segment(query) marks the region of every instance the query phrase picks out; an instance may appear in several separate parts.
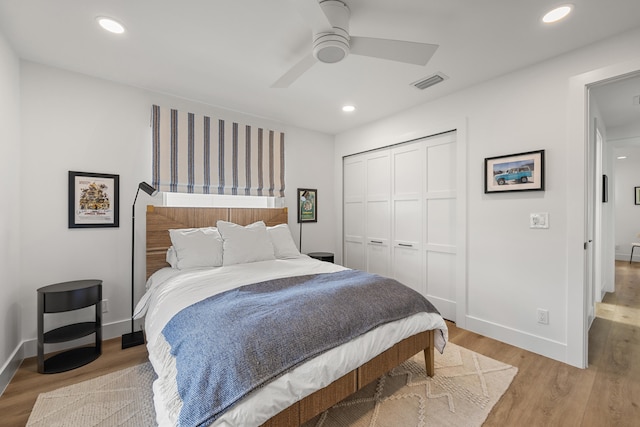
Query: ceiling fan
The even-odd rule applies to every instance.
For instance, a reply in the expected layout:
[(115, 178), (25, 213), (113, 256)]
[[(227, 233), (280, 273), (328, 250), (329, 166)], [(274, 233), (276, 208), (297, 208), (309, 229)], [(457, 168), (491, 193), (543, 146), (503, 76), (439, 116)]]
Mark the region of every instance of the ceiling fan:
[(292, 0), (298, 11), (307, 22), (313, 31), (313, 51), (305, 56), (270, 87), (279, 88), (285, 88), (290, 85), (317, 62), (330, 63), (337, 63), (351, 54), (366, 56), (425, 66), (437, 49), (438, 45), (424, 43), (365, 37), (350, 36), (349, 31), (349, 25), (350, 11), (345, 2), (338, 0)]

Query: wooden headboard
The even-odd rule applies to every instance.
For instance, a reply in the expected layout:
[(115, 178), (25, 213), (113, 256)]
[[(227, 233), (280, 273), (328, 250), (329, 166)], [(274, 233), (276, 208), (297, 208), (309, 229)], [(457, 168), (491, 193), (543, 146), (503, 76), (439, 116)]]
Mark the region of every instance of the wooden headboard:
[(288, 222), (288, 212), (286, 207), (282, 208), (219, 208), (187, 207), (169, 207), (147, 206), (146, 219), (146, 278), (158, 270), (169, 265), (166, 261), (166, 253), (171, 244), (168, 229), (193, 228), (216, 226), (218, 219), (242, 225), (247, 225), (260, 220), (264, 221), (267, 226), (272, 226)]

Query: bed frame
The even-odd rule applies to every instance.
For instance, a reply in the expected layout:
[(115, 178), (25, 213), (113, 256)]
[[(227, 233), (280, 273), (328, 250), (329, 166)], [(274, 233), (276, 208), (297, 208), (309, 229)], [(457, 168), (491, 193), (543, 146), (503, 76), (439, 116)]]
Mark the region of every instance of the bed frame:
[[(301, 425), (362, 388), (421, 351), (424, 351), (427, 375), (434, 376), (434, 331), (430, 330), (412, 336), (398, 343), (358, 368), (348, 373), (324, 388), (319, 390), (287, 408), (266, 422), (263, 426), (270, 427), (288, 427)], [(147, 206), (146, 252), (147, 256), (147, 277), (160, 268), (168, 266), (165, 259), (167, 250), (171, 244), (168, 229), (214, 226), (218, 220), (230, 221), (241, 225), (246, 225), (262, 219), (268, 227), (288, 222), (288, 208), (205, 208), (183, 207), (165, 207)]]

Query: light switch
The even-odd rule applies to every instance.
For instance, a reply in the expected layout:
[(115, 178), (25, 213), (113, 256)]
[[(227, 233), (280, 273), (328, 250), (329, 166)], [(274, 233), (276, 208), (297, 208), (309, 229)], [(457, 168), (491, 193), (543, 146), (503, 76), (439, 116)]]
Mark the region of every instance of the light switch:
[(546, 213), (530, 213), (530, 228), (538, 228), (545, 229), (549, 228), (549, 214), (545, 212)]

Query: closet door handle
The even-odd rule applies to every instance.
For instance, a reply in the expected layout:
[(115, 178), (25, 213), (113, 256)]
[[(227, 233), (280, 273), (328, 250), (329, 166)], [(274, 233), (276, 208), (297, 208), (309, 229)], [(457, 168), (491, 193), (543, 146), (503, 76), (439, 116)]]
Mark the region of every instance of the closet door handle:
[(370, 243), (381, 244), (384, 242), (380, 241), (371, 240)]
[(398, 245), (402, 247), (414, 247), (412, 246), (414, 245), (410, 244), (399, 243)]

